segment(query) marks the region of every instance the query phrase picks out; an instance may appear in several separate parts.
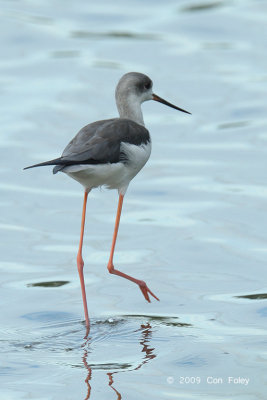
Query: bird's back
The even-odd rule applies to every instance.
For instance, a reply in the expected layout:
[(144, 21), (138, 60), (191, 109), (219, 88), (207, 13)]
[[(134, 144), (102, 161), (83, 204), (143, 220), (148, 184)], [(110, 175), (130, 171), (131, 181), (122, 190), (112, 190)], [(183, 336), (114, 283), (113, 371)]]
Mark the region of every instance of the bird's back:
[(151, 149), (149, 133), (145, 127), (129, 119), (116, 118), (108, 120), (94, 122), (82, 128), (67, 146), (63, 152), (61, 159), (61, 163), (54, 167), (54, 174), (60, 170), (79, 182), (88, 190), (103, 185), (111, 189), (126, 189), (129, 183), (145, 164), (150, 156)]
[(121, 161), (121, 142), (138, 146), (147, 144), (150, 140), (149, 131), (143, 126), (138, 124), (132, 120), (120, 118), (112, 119), (97, 121), (82, 128), (66, 147), (63, 152), (61, 157), (62, 163), (66, 162), (67, 165), (74, 164), (92, 164), (115, 163)]

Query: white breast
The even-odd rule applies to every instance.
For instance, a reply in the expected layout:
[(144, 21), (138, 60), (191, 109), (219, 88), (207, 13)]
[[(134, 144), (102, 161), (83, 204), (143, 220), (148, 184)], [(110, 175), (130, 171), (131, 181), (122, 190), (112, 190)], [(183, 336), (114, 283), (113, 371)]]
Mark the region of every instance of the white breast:
[(151, 142), (140, 146), (127, 143), (121, 143), (121, 151), (125, 156), (126, 162), (122, 162), (110, 164), (82, 165), (77, 165), (65, 167), (63, 172), (67, 173), (71, 177), (83, 185), (88, 192), (90, 189), (105, 185), (109, 189), (118, 189), (120, 193), (125, 194), (125, 193), (130, 182), (144, 166), (150, 157), (151, 151)]
[(138, 146), (132, 144), (126, 143), (121, 143), (121, 152), (125, 154), (127, 159), (127, 164), (128, 168), (132, 171), (133, 175), (133, 177), (141, 170), (148, 160), (150, 156), (151, 152), (151, 142), (147, 142), (149, 143)]

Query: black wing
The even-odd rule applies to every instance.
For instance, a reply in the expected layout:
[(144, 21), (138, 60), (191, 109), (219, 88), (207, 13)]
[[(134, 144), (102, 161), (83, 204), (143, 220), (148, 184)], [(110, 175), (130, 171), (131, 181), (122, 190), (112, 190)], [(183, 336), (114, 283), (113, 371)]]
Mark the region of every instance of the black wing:
[(131, 120), (127, 119), (116, 118), (107, 120), (97, 121), (88, 125), (81, 129), (64, 150), (61, 157), (53, 160), (37, 164), (24, 169), (40, 166), (49, 165), (56, 165), (53, 172), (55, 173), (67, 166), (79, 164), (92, 164), (115, 163), (121, 161), (123, 156), (120, 150), (120, 146), (122, 142), (137, 145), (145, 144), (150, 141), (149, 131), (143, 126), (138, 124)]

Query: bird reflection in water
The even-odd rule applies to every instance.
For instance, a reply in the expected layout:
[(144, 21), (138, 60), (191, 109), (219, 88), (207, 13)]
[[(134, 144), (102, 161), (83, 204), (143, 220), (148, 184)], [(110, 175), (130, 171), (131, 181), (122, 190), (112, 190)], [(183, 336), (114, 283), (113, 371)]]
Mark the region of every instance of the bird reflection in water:
[[(107, 382), (108, 386), (110, 386), (117, 395), (117, 400), (121, 400), (122, 396), (113, 385), (115, 380), (114, 375), (126, 371), (132, 371), (140, 369), (143, 365), (147, 363), (156, 357), (155, 351), (154, 353), (155, 348), (150, 347), (150, 340), (152, 336), (152, 329), (151, 324), (147, 323), (145, 324), (141, 324), (139, 329), (135, 332), (141, 331), (141, 337), (139, 342), (141, 346), (141, 351), (144, 355), (141, 362), (135, 367), (117, 371), (111, 372), (107, 372), (108, 379)], [(91, 386), (90, 382), (92, 378), (92, 368), (88, 362), (88, 356), (90, 345), (90, 339), (91, 338), (87, 337), (83, 345), (85, 347), (83, 356), (82, 360), (84, 365), (88, 372), (85, 382), (87, 386), (87, 394), (85, 400), (90, 399), (91, 391)]]

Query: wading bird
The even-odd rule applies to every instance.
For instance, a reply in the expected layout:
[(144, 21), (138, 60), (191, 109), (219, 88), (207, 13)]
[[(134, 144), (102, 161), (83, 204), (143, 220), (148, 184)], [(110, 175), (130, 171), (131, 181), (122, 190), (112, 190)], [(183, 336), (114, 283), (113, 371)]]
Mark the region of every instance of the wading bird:
[(119, 112), (119, 118), (97, 121), (83, 127), (71, 141), (64, 150), (61, 157), (24, 168), (25, 169), (42, 166), (54, 165), (53, 173), (63, 172), (83, 185), (84, 189), (84, 198), (79, 247), (77, 257), (77, 265), (80, 279), (86, 325), (89, 328), (89, 321), (83, 272), (84, 262), (82, 256), (82, 251), (86, 209), (88, 193), (93, 189), (103, 185), (110, 189), (118, 189), (119, 199), (111, 250), (107, 268), (109, 272), (127, 279), (138, 285), (146, 300), (150, 302), (149, 295), (159, 300), (155, 294), (149, 289), (144, 281), (137, 279), (114, 268), (113, 259), (124, 196), (130, 182), (148, 161), (151, 151), (151, 141), (149, 132), (145, 127), (141, 107), (142, 103), (149, 100), (154, 100), (185, 113), (190, 113), (164, 100), (152, 92), (152, 82), (150, 78), (142, 73), (131, 72), (122, 76), (117, 85), (115, 94), (117, 107)]

